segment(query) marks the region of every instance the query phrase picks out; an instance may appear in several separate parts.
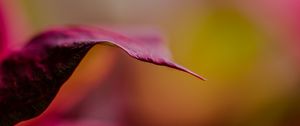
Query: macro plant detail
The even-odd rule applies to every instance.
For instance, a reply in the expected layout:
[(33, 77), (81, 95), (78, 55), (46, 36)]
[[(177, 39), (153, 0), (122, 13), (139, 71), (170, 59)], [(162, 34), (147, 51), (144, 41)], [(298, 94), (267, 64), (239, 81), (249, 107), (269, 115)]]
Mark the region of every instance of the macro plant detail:
[[(0, 0), (0, 126), (151, 126), (300, 126), (300, 88), (299, 83), (300, 65), (300, 0), (162, 0)], [(170, 51), (174, 57), (176, 62), (209, 77), (209, 81), (199, 81), (199, 76), (181, 66), (174, 63)], [(195, 76), (188, 76), (185, 72), (190, 73)]]
[[(98, 44), (116, 47), (121, 49), (130, 56), (138, 60), (172, 68), (188, 73), (203, 80), (204, 78), (181, 66), (174, 63), (169, 56), (169, 51), (162, 39), (158, 36), (149, 36), (145, 39), (141, 38), (131, 37), (128, 35), (96, 26), (70, 26), (54, 28), (41, 33), (32, 38), (23, 48), (17, 49), (7, 46), (10, 42), (7, 33), (8, 28), (5, 16), (0, 9), (0, 57), (1, 60), (0, 65), (0, 126), (9, 126), (14, 125), (22, 121), (33, 118), (43, 113), (55, 97), (63, 84), (72, 74), (80, 62), (92, 47)], [(2, 5), (0, 2), (0, 8)]]

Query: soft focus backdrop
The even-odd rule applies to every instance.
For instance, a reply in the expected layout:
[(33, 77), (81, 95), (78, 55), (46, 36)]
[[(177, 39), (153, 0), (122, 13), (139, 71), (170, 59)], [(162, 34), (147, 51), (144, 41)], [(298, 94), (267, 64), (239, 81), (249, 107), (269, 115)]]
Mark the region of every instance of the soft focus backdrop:
[[(300, 2), (296, 0), (169, 0), (29, 0), (21, 0), (20, 6), (31, 32), (25, 33), (29, 36), (51, 26), (69, 24), (97, 24), (132, 27), (137, 26), (150, 26), (161, 29), (167, 38), (175, 60), (179, 63), (206, 77), (209, 81), (201, 81), (186, 74), (165, 68), (139, 62), (123, 55), (119, 58), (112, 58), (114, 54), (110, 48), (97, 47), (91, 51), (61, 92), (69, 92), (54, 101), (64, 103), (60, 107), (77, 100), (66, 99), (67, 96), (76, 99), (83, 96), (76, 95), (76, 91), (87, 83), (99, 83), (94, 85), (88, 85), (95, 90), (88, 90), (88, 98), (84, 98), (80, 105), (76, 105), (77, 110), (82, 109), (83, 118), (89, 118), (89, 122), (100, 120), (112, 125), (116, 122), (124, 121), (133, 126), (240, 126), (295, 126), (300, 125), (300, 43)], [(116, 118), (120, 113), (125, 113), (121, 120)]]

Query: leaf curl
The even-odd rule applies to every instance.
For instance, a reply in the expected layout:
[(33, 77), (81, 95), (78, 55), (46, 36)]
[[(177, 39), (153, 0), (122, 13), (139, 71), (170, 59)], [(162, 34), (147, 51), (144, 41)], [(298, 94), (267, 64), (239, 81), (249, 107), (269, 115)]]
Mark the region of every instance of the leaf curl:
[(177, 69), (191, 74), (201, 79), (205, 79), (200, 76), (183, 67), (172, 62), (167, 49), (160, 39), (156, 37), (151, 42), (127, 37), (121, 34), (106, 30), (99, 27), (79, 26), (73, 26), (69, 27), (62, 27), (49, 30), (35, 37), (23, 48), (9, 53), (9, 55), (0, 63), (0, 125), (7, 126), (15, 124), (23, 120), (26, 120), (37, 116), (43, 112), (52, 101), (63, 84), (71, 75), (82, 59), (93, 46), (97, 44), (111, 45), (122, 49), (133, 58), (158, 65), (161, 65)]

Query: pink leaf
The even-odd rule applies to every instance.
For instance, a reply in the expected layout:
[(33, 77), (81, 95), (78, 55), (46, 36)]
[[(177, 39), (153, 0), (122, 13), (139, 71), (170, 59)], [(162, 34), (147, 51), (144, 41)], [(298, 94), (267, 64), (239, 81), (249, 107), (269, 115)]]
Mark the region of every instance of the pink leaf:
[(177, 64), (173, 63), (169, 58), (168, 51), (162, 42), (158, 37), (149, 38), (138, 39), (129, 38), (124, 35), (102, 29), (98, 27), (76, 26), (66, 27), (49, 30), (33, 38), (23, 49), (12, 52), (4, 59), (0, 65), (0, 125), (12, 125), (24, 120), (26, 120), (37, 116), (44, 111), (54, 98), (62, 85), (71, 75), (84, 56), (94, 45), (98, 44), (109, 45), (121, 48), (132, 57), (139, 60), (159, 65), (167, 66), (173, 68), (189, 73), (201, 79), (204, 79), (202, 77)]

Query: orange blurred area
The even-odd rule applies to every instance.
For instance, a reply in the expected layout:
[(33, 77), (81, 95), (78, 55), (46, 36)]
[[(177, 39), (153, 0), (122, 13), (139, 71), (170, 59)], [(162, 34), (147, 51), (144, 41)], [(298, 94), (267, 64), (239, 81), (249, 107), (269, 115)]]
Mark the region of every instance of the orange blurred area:
[[(114, 25), (132, 27), (143, 25), (156, 26), (163, 30), (168, 40), (174, 59), (179, 63), (207, 78), (207, 81), (202, 81), (186, 74), (166, 68), (134, 60), (130, 58), (125, 54), (118, 56), (120, 52), (116, 51), (111, 47), (105, 48), (98, 46), (91, 51), (62, 89), (56, 98), (48, 109), (54, 113), (59, 112), (68, 112), (68, 118), (72, 118), (73, 123), (66, 122), (65, 125), (81, 125), (91, 122), (87, 125), (105, 125), (156, 126), (293, 126), (300, 125), (300, 80), (299, 76), (300, 70), (300, 45), (300, 2), (293, 0), (197, 0), (94, 0), (87, 1), (79, 0), (21, 0), (22, 12), (35, 33), (46, 28), (57, 25), (74, 24), (91, 24)], [(45, 112), (40, 118), (50, 112)], [(26, 125), (25, 123), (18, 126)]]

